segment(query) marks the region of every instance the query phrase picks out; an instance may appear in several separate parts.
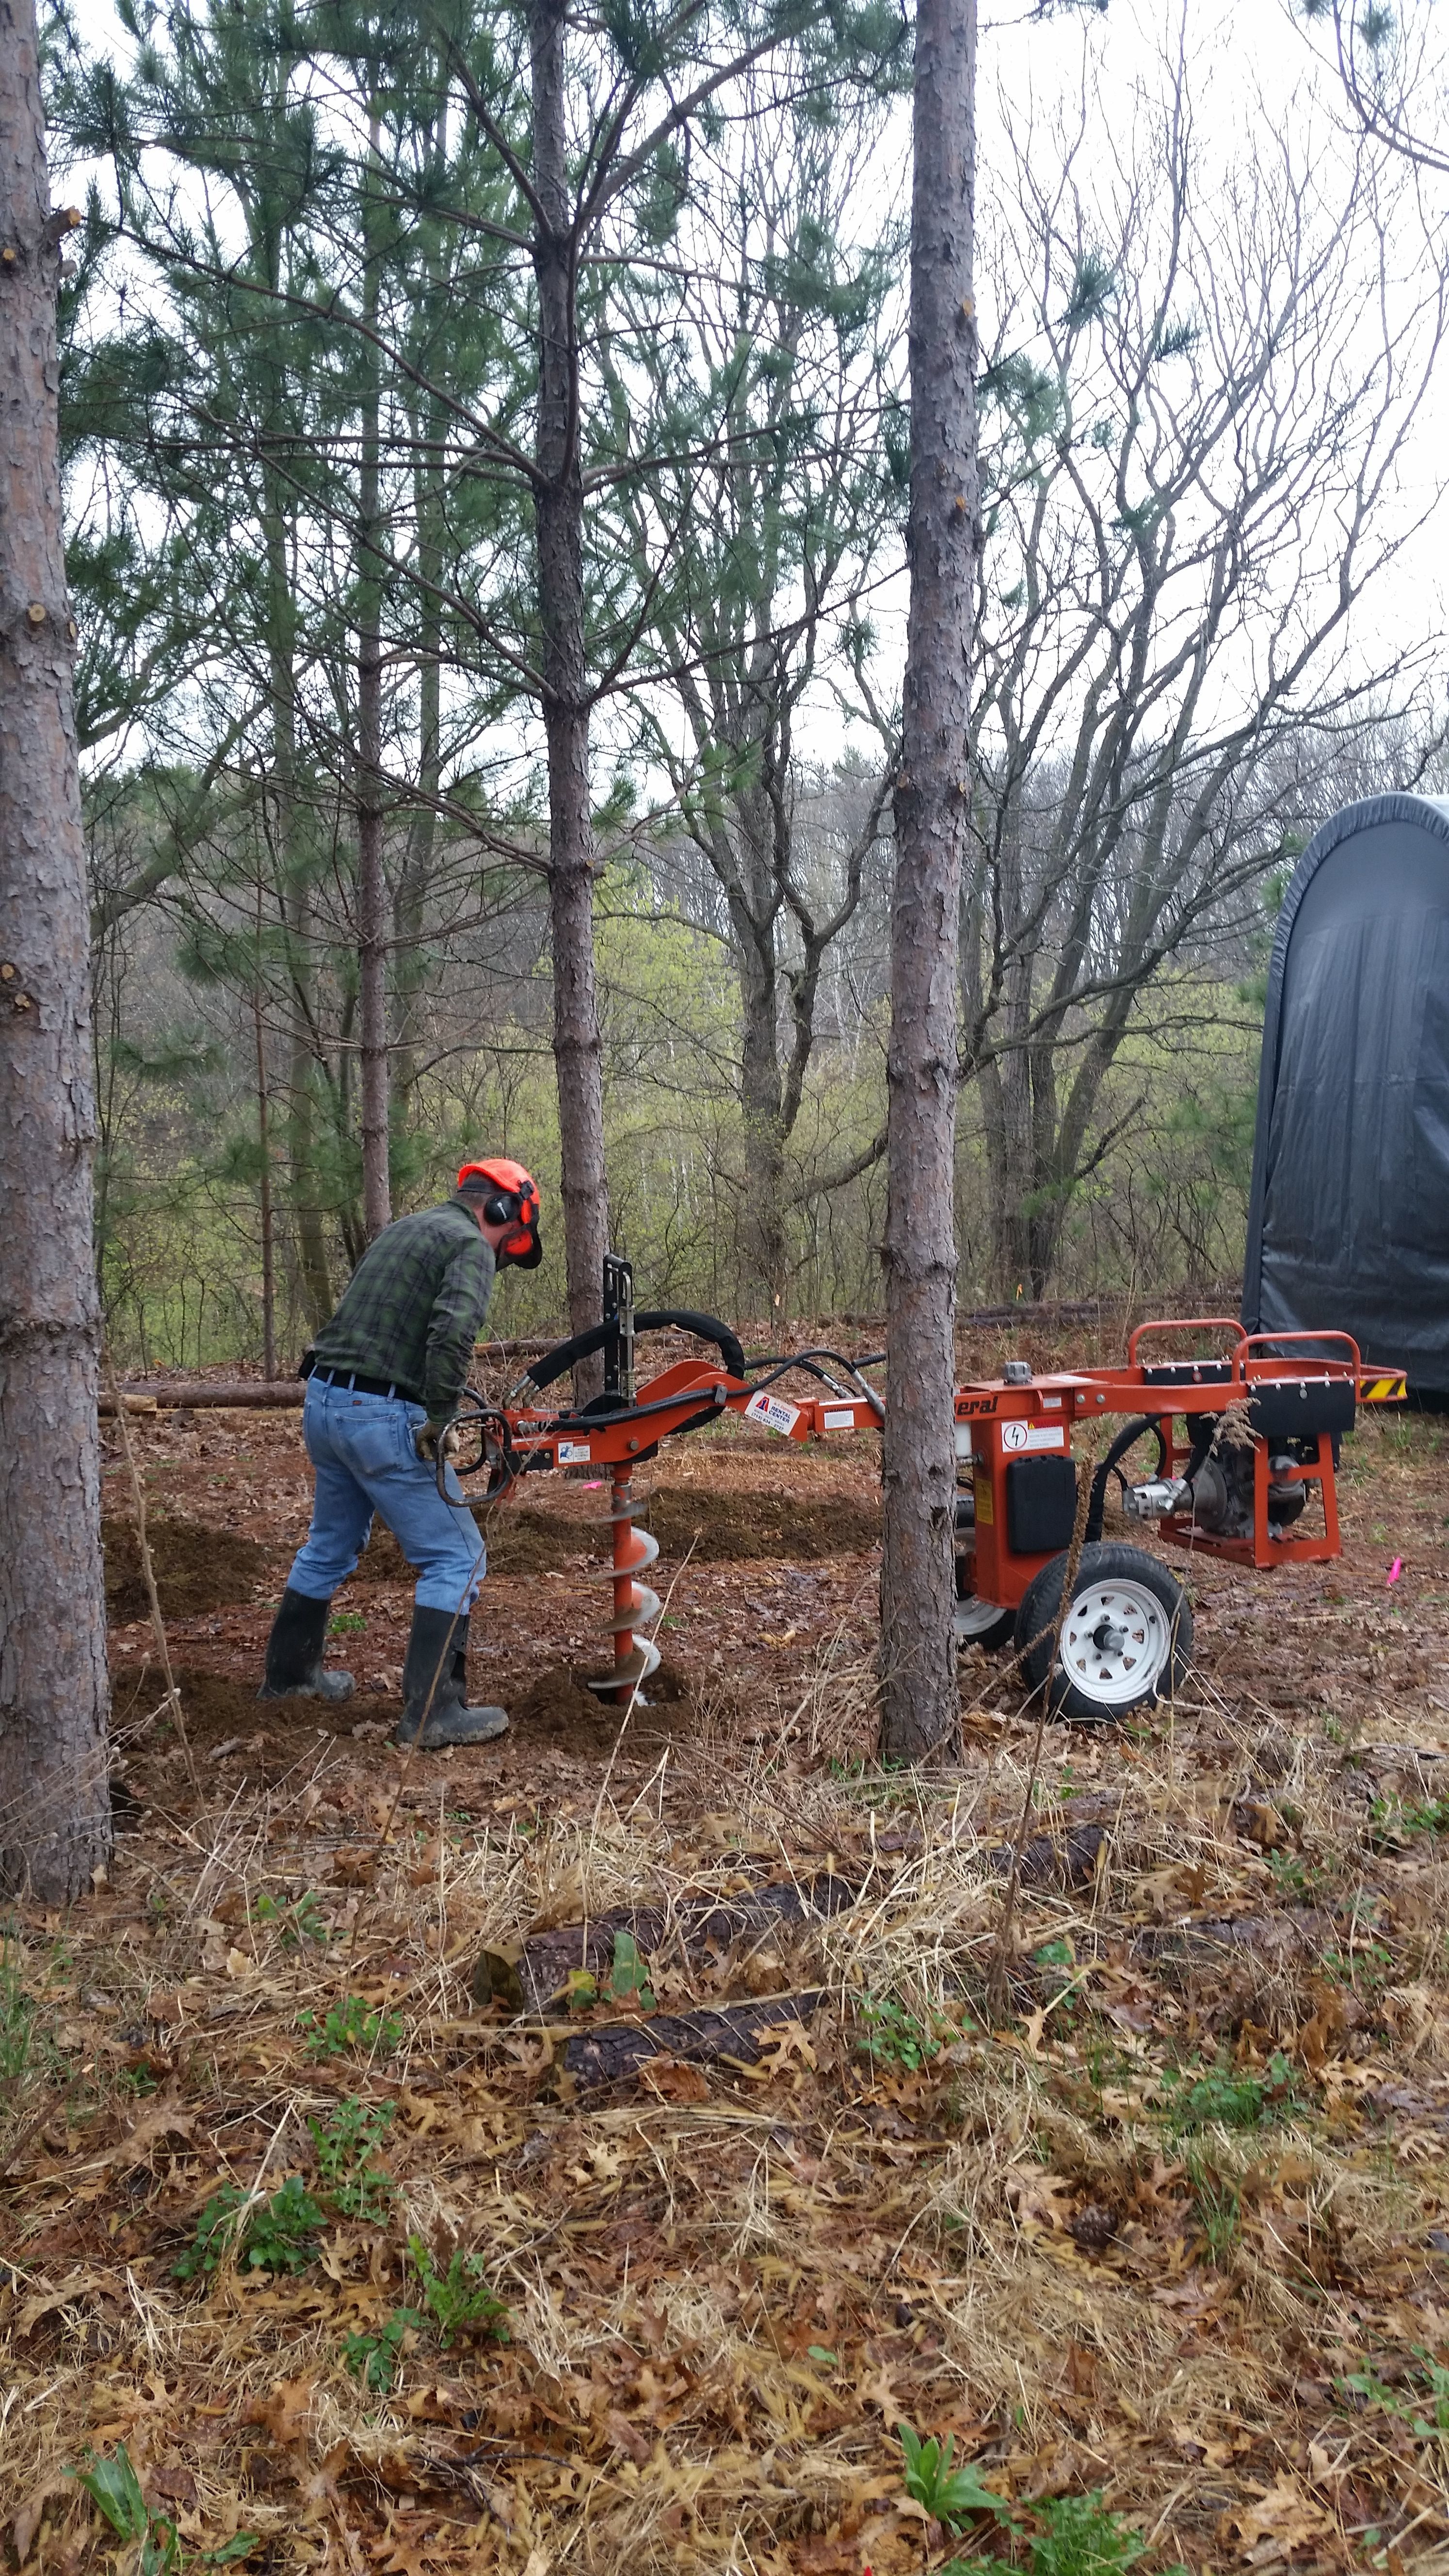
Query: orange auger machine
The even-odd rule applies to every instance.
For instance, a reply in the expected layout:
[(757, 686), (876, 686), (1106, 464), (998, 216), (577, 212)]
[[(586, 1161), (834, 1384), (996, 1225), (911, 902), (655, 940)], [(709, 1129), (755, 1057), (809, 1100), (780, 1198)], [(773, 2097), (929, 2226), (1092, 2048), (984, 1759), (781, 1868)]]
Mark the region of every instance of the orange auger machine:
[[(1045, 1689), (1052, 1714), (1076, 1721), (1116, 1720), (1175, 1688), (1191, 1655), (1190, 1602), (1166, 1565), (1146, 1550), (1101, 1537), (1108, 1486), (1115, 1475), (1124, 1512), (1174, 1546), (1260, 1568), (1333, 1559), (1341, 1553), (1334, 1478), (1341, 1438), (1354, 1427), (1357, 1404), (1403, 1402), (1403, 1372), (1365, 1366), (1347, 1334), (1248, 1335), (1230, 1318), (1144, 1322), (1130, 1335), (1125, 1366), (1035, 1375), (1026, 1361), (1007, 1361), (1001, 1379), (960, 1386), (954, 1399), (958, 1466), (956, 1628), (959, 1642), (1017, 1646), (1028, 1686)], [(453, 1420), (460, 1448), (447, 1475), (485, 1473), (488, 1500), (500, 1503), (524, 1475), (567, 1466), (607, 1470), (610, 1480), (613, 1669), (592, 1685), (602, 1696), (627, 1700), (659, 1665), (659, 1650), (645, 1635), (661, 1604), (640, 1578), (658, 1556), (657, 1540), (634, 1526), (633, 1474), (666, 1440), (732, 1413), (794, 1441), (881, 1427), (885, 1400), (864, 1374), (880, 1357), (853, 1362), (826, 1348), (748, 1362), (731, 1328), (694, 1310), (634, 1310), (631, 1266), (611, 1255), (605, 1266), (603, 1323), (555, 1347), (495, 1406), (472, 1394)], [(1093, 1471), (1083, 1550), (1055, 1661), (1049, 1668), (1078, 1496), (1073, 1433), (1101, 1416), (1129, 1416)], [(638, 1383), (635, 1335), (677, 1329), (714, 1345), (719, 1359), (685, 1359)], [(596, 1352), (604, 1355), (604, 1391), (580, 1412), (549, 1410), (539, 1399), (560, 1376)], [(1121, 1462), (1147, 1436), (1157, 1444), (1150, 1477), (1132, 1484)], [(1196, 1335), (1227, 1336), (1232, 1347), (1216, 1358), (1178, 1355)]]

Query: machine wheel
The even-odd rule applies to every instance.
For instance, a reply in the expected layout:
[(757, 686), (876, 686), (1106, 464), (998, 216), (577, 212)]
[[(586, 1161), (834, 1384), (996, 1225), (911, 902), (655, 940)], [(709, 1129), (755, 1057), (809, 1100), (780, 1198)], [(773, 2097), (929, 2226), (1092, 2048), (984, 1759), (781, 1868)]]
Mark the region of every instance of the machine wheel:
[(958, 1492), (955, 1508), (956, 1531), (954, 1629), (957, 1648), (976, 1643), (992, 1651), (1010, 1642), (1015, 1630), (1015, 1613), (977, 1597), (974, 1588), (975, 1552), (975, 1503), (972, 1491)]
[[(1060, 1654), (1048, 1688), (1048, 1713), (1054, 1718), (1078, 1722), (1113, 1722), (1177, 1690), (1192, 1659), (1193, 1625), (1188, 1597), (1167, 1569), (1147, 1552), (1121, 1544), (1097, 1543), (1082, 1549), (1073, 1596), (1062, 1626)], [(1014, 1623), (1026, 1681), (1033, 1690), (1047, 1685), (1053, 1628), (1060, 1608), (1066, 1556), (1064, 1551), (1037, 1573), (1022, 1600)]]
[(970, 1644), (977, 1644), (994, 1651), (1010, 1642), (1015, 1632), (1015, 1613), (969, 1594), (962, 1596), (958, 1593), (954, 1606), (954, 1631), (958, 1648)]

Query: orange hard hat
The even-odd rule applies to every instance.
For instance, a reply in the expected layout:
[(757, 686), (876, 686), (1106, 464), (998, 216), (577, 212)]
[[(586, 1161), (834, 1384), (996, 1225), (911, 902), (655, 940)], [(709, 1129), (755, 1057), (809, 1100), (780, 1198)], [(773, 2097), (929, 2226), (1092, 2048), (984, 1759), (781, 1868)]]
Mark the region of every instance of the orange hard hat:
[(537, 1184), (526, 1168), (510, 1158), (496, 1157), (486, 1161), (465, 1163), (457, 1174), (457, 1189), (471, 1199), (482, 1199), (481, 1213), (489, 1223), (502, 1224), (517, 1220), (517, 1230), (505, 1237), (499, 1248), (500, 1257), (519, 1267), (536, 1268), (542, 1257), (539, 1222), (541, 1203)]

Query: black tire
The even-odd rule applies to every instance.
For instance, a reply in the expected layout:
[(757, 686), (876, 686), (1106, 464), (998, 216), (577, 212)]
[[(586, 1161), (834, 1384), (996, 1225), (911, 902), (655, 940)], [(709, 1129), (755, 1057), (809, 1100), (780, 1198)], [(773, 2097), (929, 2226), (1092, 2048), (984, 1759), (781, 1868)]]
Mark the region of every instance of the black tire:
[(1032, 1690), (1046, 1689), (1049, 1716), (1076, 1723), (1111, 1724), (1181, 1688), (1191, 1661), (1194, 1625), (1187, 1595), (1164, 1565), (1143, 1550), (1117, 1543), (1097, 1543), (1083, 1547), (1055, 1670), (1049, 1675), (1052, 1638), (1061, 1604), (1066, 1552), (1054, 1557), (1031, 1582), (1015, 1617), (1015, 1636), (1026, 1682)]
[(957, 1649), (976, 1644), (994, 1652), (1011, 1641), (1016, 1627), (1014, 1613), (977, 1599), (974, 1587), (975, 1565), (975, 1510), (974, 1491), (958, 1491), (955, 1508), (955, 1527), (958, 1544), (955, 1559), (955, 1600), (954, 1628)]
[(998, 1610), (996, 1605), (980, 1601), (974, 1594), (962, 1591), (960, 1571), (963, 1560), (958, 1558), (957, 1594), (954, 1617), (955, 1638), (958, 1650), (976, 1644), (990, 1651), (996, 1651), (1010, 1643), (1015, 1633), (1015, 1616), (1011, 1610)]

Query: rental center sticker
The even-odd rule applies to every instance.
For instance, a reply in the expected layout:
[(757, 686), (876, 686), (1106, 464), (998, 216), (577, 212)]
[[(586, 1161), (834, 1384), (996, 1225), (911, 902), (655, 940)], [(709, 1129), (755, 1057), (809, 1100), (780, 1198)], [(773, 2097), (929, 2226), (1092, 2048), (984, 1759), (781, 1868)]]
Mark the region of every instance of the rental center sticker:
[(763, 1390), (752, 1397), (744, 1409), (745, 1417), (783, 1436), (790, 1436), (800, 1418), (800, 1409)]

